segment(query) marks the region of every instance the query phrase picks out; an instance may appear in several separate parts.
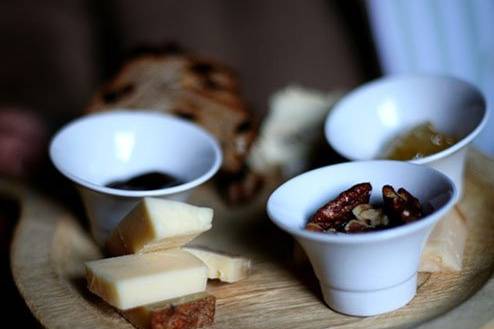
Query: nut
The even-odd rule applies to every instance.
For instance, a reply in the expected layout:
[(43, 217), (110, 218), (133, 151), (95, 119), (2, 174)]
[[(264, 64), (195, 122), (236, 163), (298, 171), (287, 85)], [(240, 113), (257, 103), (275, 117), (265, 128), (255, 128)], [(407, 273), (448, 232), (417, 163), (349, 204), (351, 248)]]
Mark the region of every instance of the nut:
[(367, 224), (368, 226), (372, 227), (385, 226), (389, 225), (389, 218), (384, 214), (382, 209), (378, 208), (374, 208), (369, 204), (360, 204), (353, 209), (352, 212), (356, 219)]
[(344, 227), (344, 231), (347, 233), (355, 233), (368, 231), (370, 228), (367, 224), (362, 221), (354, 219), (351, 219)]
[(383, 208), (375, 208), (369, 202), (372, 187), (370, 183), (362, 183), (356, 185), (345, 191), (339, 194), (337, 198), (327, 203), (314, 214), (306, 225), (306, 229), (310, 231), (323, 232), (332, 232), (355, 233), (373, 231), (382, 229), (389, 227), (402, 225), (416, 220), (422, 218), (422, 208), (419, 200), (403, 188), (399, 188), (397, 193), (392, 186), (388, 185), (383, 186), (382, 190), (383, 198)]
[(309, 223), (316, 223), (325, 230), (332, 229), (339, 231), (343, 231), (346, 224), (349, 220), (353, 218), (352, 211), (357, 205), (369, 202), (372, 187), (370, 183), (361, 183), (354, 186), (338, 195), (337, 198), (329, 202), (319, 209), (317, 211), (310, 220)]
[(398, 189), (397, 193), (391, 185), (385, 185), (382, 190), (384, 205), (384, 213), (390, 218), (393, 225), (400, 225), (400, 224), (412, 222), (422, 217), (422, 208), (420, 202), (413, 195), (403, 188)]

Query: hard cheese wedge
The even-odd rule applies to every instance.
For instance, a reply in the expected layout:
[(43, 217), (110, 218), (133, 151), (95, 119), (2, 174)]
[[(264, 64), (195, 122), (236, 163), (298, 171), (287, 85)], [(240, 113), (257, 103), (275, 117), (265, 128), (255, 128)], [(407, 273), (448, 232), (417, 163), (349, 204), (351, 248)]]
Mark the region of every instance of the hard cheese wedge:
[(419, 269), (420, 272), (425, 272), (461, 271), (462, 267), (462, 262), (467, 234), (468, 233), (466, 224), (455, 209), (454, 209), (439, 222), (433, 230), (424, 249)]
[(200, 234), (210, 229), (212, 225), (213, 210), (209, 208), (199, 207), (175, 201), (153, 198), (145, 198), (124, 218), (112, 233), (107, 243), (107, 250), (110, 254), (115, 256), (136, 253), (142, 253), (179, 247), (187, 243)]
[(178, 249), (140, 255), (130, 255), (86, 262), (86, 272), (88, 289), (116, 308), (124, 310), (164, 300), (204, 291), (206, 287), (208, 270), (203, 262), (188, 252)]
[(215, 308), (216, 298), (206, 292), (202, 292), (173, 299), (153, 304), (147, 305), (121, 312), (124, 317), (138, 329), (188, 329), (199, 328), (210, 325), (214, 322)]
[(198, 258), (206, 264), (208, 268), (208, 279), (219, 279), (220, 281), (232, 283), (245, 278), (249, 275), (251, 264), (250, 260), (242, 257), (232, 256), (225, 254), (212, 251), (207, 249), (195, 247), (182, 248)]

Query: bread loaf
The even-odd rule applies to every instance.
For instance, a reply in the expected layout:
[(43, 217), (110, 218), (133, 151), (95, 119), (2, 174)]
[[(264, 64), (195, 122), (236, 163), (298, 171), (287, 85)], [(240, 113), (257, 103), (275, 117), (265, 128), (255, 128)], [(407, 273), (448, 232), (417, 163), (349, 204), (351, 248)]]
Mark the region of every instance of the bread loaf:
[(139, 53), (127, 61), (119, 72), (95, 94), (87, 107), (86, 112), (108, 111), (121, 108), (136, 109), (150, 109), (178, 116), (201, 125), (218, 139), (222, 147), (224, 155), (222, 171), (228, 175), (234, 175), (245, 169), (245, 164), (250, 146), (255, 136), (255, 128), (253, 122), (253, 115), (240, 95), (238, 79), (232, 70), (222, 64), (199, 56), (164, 49), (155, 51), (147, 50)]

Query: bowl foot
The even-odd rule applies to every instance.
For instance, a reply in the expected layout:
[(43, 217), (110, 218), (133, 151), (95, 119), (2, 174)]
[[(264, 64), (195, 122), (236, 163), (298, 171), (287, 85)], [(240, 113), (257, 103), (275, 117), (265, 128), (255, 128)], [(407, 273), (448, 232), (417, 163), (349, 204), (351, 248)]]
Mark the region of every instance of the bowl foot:
[(371, 291), (349, 291), (336, 289), (326, 285), (321, 284), (324, 300), (331, 309), (344, 314), (355, 316), (370, 316), (384, 313), (392, 311), (402, 307), (412, 300), (416, 293), (417, 279), (417, 275), (415, 274), (404, 282), (389, 288)]

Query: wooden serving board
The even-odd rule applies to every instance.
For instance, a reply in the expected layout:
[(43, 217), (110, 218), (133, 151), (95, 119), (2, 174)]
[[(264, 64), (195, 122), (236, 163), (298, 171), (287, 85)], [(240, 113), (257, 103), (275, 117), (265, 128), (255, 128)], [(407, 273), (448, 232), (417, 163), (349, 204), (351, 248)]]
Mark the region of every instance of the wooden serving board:
[[(404, 308), (384, 315), (365, 318), (350, 317), (333, 312), (323, 302), (317, 281), (310, 269), (296, 268), (292, 258), (292, 241), (270, 223), (265, 214), (265, 203), (269, 188), (250, 205), (238, 208), (228, 208), (218, 199), (209, 186), (201, 187), (194, 195), (190, 203), (215, 207), (214, 229), (195, 240), (193, 244), (206, 246), (251, 257), (254, 263), (254, 273), (247, 279), (234, 284), (224, 284), (213, 281), (208, 282), (208, 290), (218, 298), (215, 328), (399, 328), (407, 327), (434, 328), (487, 328), (494, 324), (494, 171), (494, 161), (471, 151), (468, 162), (464, 197), (454, 210), (467, 221), (469, 232), (464, 260), (464, 270), (456, 273), (420, 273), (417, 296)], [(100, 252), (78, 221), (58, 204), (29, 189), (17, 186), (16, 191), (22, 202), (21, 218), (16, 231), (11, 250), (11, 266), (16, 283), (28, 306), (46, 328), (95, 329), (133, 328), (115, 310), (87, 291), (85, 287), (83, 262), (101, 257)]]

